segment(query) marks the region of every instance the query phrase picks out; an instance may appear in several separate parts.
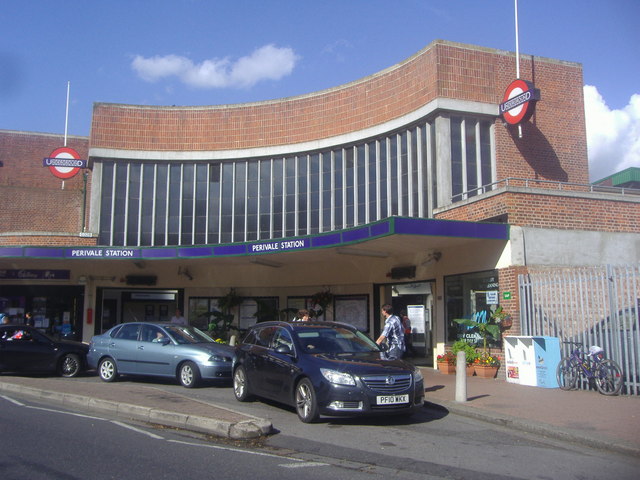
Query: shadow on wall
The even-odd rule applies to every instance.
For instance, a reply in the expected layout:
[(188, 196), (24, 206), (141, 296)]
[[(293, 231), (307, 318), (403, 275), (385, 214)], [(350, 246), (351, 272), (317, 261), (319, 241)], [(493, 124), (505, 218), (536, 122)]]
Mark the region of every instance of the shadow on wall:
[(507, 126), (515, 144), (524, 158), (538, 176), (545, 180), (564, 182), (568, 182), (568, 174), (562, 167), (553, 147), (542, 133), (533, 123), (525, 122), (522, 126), (522, 138), (518, 138), (518, 130), (517, 126)]

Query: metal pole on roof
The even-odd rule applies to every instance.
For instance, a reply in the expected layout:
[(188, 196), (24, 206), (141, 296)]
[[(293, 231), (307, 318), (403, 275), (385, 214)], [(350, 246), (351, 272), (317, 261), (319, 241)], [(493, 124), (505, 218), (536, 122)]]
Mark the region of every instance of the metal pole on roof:
[[(516, 78), (520, 80), (520, 66), (519, 43), (518, 18), (518, 0), (514, 0), (515, 20), (515, 31), (516, 53)], [(522, 128), (521, 124), (518, 124), (518, 134), (519, 138), (522, 138)]]
[(515, 31), (516, 53), (516, 78), (519, 79), (520, 77), (520, 66), (519, 43), (518, 20), (518, 0), (514, 0), (515, 6)]
[(70, 81), (68, 81), (67, 86), (66, 108), (65, 119), (65, 124), (64, 143), (65, 148), (67, 145), (67, 134), (68, 124), (69, 104), (70, 83)]

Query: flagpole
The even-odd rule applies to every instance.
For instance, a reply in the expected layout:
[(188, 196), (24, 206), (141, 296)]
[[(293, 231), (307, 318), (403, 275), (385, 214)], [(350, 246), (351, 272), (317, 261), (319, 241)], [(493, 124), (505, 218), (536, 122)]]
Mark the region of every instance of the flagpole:
[[(515, 22), (515, 32), (516, 54), (516, 78), (520, 80), (520, 65), (519, 42), (518, 17), (518, 0), (514, 0)], [(522, 128), (521, 124), (518, 124), (518, 137), (522, 139)]]
[(518, 0), (514, 0), (515, 4), (515, 30), (516, 52), (516, 78), (520, 80), (520, 63), (519, 46), (519, 42), (518, 19)]
[(68, 80), (67, 87), (66, 107), (65, 120), (64, 145), (66, 147), (67, 145), (67, 136), (68, 124), (69, 104), (70, 83)]

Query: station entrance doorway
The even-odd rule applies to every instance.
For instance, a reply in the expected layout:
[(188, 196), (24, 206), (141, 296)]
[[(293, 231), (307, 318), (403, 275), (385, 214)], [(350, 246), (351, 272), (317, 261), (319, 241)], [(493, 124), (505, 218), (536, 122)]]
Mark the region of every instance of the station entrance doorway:
[[(390, 298), (394, 313), (400, 317), (403, 311), (409, 318), (411, 326), (411, 346), (407, 348), (407, 353), (414, 363), (427, 364), (432, 361), (433, 337), (433, 325), (435, 301), (434, 297), (435, 289), (435, 281), (425, 281), (421, 282), (399, 283), (379, 285), (375, 290), (379, 295), (379, 305), (388, 302)], [(379, 335), (383, 323), (381, 319), (375, 330), (375, 337)]]
[(120, 323), (136, 321), (145, 321), (154, 322), (169, 321), (177, 309), (183, 310), (184, 295), (182, 289), (140, 289), (126, 288), (122, 289), (98, 288), (97, 293), (95, 334), (99, 334)]

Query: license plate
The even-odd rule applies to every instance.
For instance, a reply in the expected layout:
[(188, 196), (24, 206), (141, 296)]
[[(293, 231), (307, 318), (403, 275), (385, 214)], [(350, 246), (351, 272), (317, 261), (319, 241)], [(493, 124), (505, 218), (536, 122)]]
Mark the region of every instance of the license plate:
[(378, 396), (377, 397), (377, 405), (388, 405), (408, 403), (409, 401), (409, 394), (404, 394), (402, 395)]

